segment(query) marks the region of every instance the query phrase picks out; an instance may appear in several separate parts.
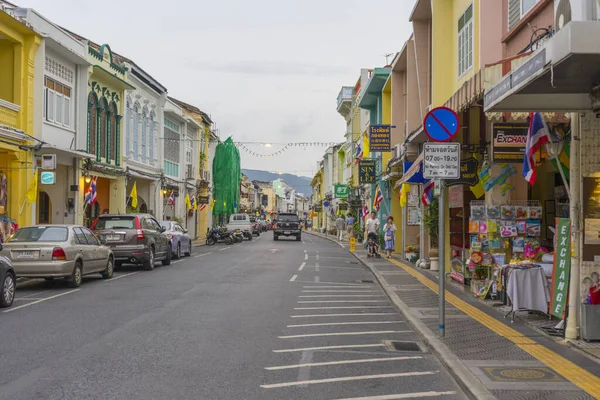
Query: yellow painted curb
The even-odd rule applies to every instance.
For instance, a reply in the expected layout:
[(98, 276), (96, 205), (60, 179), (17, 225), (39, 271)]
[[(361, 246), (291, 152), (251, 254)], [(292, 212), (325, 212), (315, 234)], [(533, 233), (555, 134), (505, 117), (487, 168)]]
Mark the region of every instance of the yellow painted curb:
[[(514, 343), (520, 348), (586, 392), (593, 397), (598, 399), (600, 394), (600, 378), (580, 367), (563, 357), (497, 320), (479, 309), (469, 304), (450, 292), (446, 291), (445, 295), (446, 299), (449, 303), (491, 330)], [(412, 268), (410, 268), (395, 260), (387, 260), (407, 272), (433, 291), (438, 294), (438, 284), (421, 273)]]

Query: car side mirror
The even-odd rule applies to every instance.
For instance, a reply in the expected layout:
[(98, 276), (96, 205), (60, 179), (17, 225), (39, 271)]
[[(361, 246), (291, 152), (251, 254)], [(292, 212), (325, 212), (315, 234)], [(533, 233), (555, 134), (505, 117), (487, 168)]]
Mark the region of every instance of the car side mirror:
[(183, 229), (184, 234), (185, 233), (188, 233), (188, 230), (187, 229)]
[(99, 241), (101, 245), (105, 245), (106, 244), (106, 240), (103, 238), (99, 238)]
[(167, 229), (164, 227), (160, 227), (159, 230), (159, 232), (164, 233)]

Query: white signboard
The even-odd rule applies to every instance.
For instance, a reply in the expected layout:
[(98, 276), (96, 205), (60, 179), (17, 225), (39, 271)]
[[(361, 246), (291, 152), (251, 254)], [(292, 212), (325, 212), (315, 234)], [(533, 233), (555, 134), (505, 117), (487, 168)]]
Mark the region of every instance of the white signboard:
[(452, 179), (458, 179), (460, 176), (460, 143), (424, 143), (423, 176), (426, 179), (437, 179), (441, 180)]

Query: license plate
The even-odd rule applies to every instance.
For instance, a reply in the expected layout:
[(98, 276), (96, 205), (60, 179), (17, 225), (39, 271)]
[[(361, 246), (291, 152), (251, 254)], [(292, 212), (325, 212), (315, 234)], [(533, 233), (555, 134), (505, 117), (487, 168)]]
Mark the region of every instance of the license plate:
[(121, 239), (121, 235), (106, 235), (106, 240), (109, 241), (119, 241)]
[(291, 234), (291, 232), (289, 231), (284, 231), (284, 234), (287, 235)]
[(17, 259), (34, 259), (35, 257), (35, 252), (31, 251), (19, 251), (21, 252), (17, 252)]

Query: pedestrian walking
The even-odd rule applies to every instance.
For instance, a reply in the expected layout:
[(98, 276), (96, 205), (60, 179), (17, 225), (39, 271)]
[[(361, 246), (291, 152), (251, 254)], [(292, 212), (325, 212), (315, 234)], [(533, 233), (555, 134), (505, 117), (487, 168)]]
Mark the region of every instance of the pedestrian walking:
[(340, 214), (336, 220), (335, 223), (337, 229), (338, 239), (340, 241), (341, 241), (343, 237), (343, 233), (345, 226), (346, 223)]
[(386, 224), (385, 224), (383, 229), (385, 237), (385, 249), (387, 253), (387, 258), (389, 259), (391, 258), (391, 254), (395, 249), (395, 235), (394, 233), (397, 229), (393, 221), (393, 217), (389, 216)]
[(380, 224), (380, 222), (375, 211), (372, 211), (370, 215), (365, 224), (366, 229), (367, 233), (367, 241), (369, 250), (369, 254), (373, 254), (377, 253), (378, 247), (378, 235)]
[(352, 237), (353, 235), (353, 229), (355, 220), (352, 214), (350, 213), (348, 213), (346, 222), (347, 226), (347, 231), (349, 236)]

